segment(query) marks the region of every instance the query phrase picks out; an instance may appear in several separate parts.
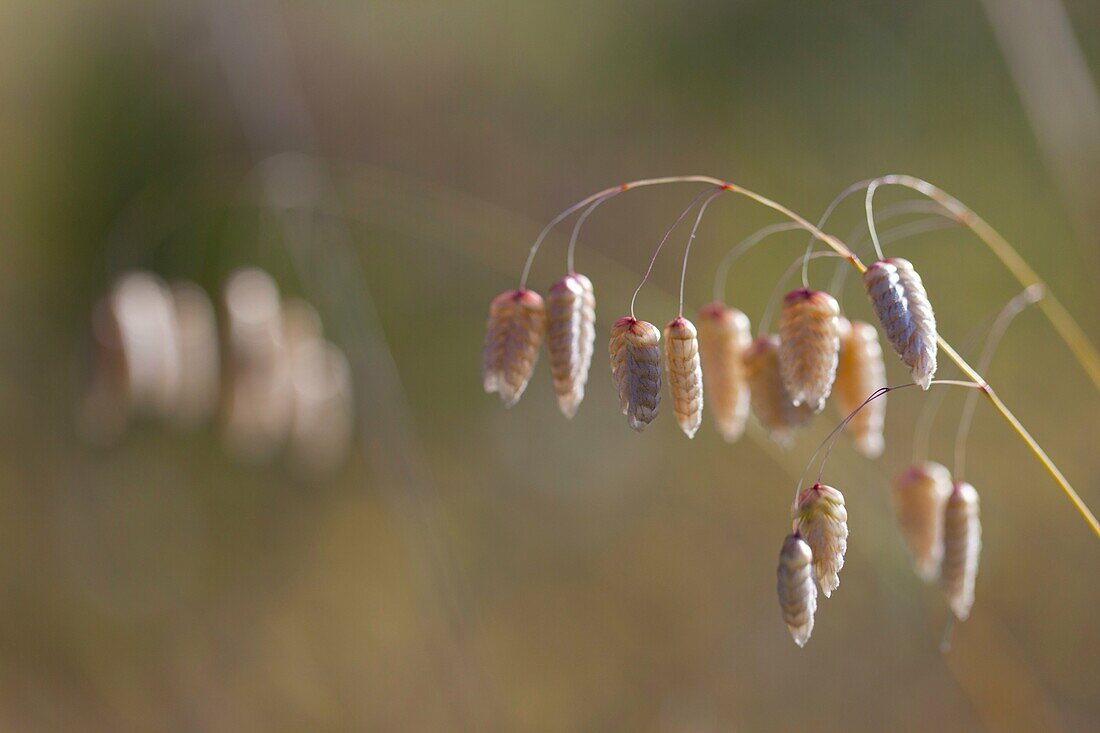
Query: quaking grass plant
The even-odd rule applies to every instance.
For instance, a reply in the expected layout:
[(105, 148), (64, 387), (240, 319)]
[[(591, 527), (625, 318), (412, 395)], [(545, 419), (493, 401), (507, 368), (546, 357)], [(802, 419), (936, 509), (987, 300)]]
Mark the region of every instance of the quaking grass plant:
[[(940, 584), (954, 619), (966, 620), (972, 605), (981, 544), (978, 491), (963, 479), (966, 437), (980, 393), (1050, 475), (1098, 539), (1100, 524), (1058, 468), (982, 376), (1000, 337), (1016, 312), (1036, 302), (1099, 389), (1100, 356), (1070, 315), (1005, 239), (961, 202), (926, 181), (906, 175), (889, 175), (852, 184), (832, 201), (816, 225), (781, 204), (734, 183), (707, 176), (665, 177), (628, 182), (590, 195), (554, 217), (532, 244), (518, 288), (496, 296), (491, 307), (484, 349), (483, 374), (486, 391), (499, 393), (508, 407), (520, 398), (534, 368), (540, 343), (547, 332), (555, 388), (563, 414), (571, 418), (580, 406), (593, 351), (595, 296), (593, 284), (573, 268), (580, 227), (599, 205), (631, 189), (678, 183), (705, 185), (663, 235), (630, 302), (629, 313), (615, 322), (608, 347), (612, 374), (628, 426), (640, 432), (658, 416), (661, 398), (661, 329), (636, 317), (635, 304), (659, 254), (677, 226), (698, 206), (681, 267), (679, 310), (665, 328), (664, 358), (673, 411), (682, 430), (690, 439), (701, 426), (705, 386), (719, 432), (729, 442), (739, 439), (750, 410), (772, 438), (783, 445), (832, 395), (843, 418), (813, 453), (795, 489), (791, 531), (783, 542), (777, 575), (780, 612), (799, 647), (811, 637), (819, 587), (827, 599), (838, 586), (848, 540), (847, 509), (842, 492), (821, 482), (829, 455), (842, 429), (849, 432), (858, 451), (871, 459), (882, 453), (885, 395), (909, 387), (958, 386), (971, 389), (958, 429), (954, 472), (923, 457), (894, 481), (894, 502), (901, 534), (920, 578)], [(883, 242), (945, 225), (959, 224), (970, 229), (1027, 289), (1005, 307), (993, 327), (976, 370), (938, 332), (932, 303), (916, 267), (908, 260), (884, 255)], [(684, 286), (691, 247), (708, 205), (726, 191), (745, 196), (789, 219), (758, 231), (731, 249), (718, 268), (714, 302), (699, 308), (699, 327), (684, 317)], [(811, 235), (806, 251), (781, 278), (753, 341), (747, 316), (725, 302), (725, 278), (738, 256), (773, 234), (799, 229)], [(809, 289), (809, 262), (822, 257), (841, 258), (862, 275), (865, 290), (888, 343), (912, 373), (912, 383), (886, 386), (882, 349), (874, 326), (845, 318), (836, 297), (844, 281), (841, 269), (827, 291)], [(549, 319), (541, 297), (527, 287), (532, 262), (553, 227), (580, 211), (569, 242), (566, 275), (550, 289)], [(876, 260), (866, 265), (848, 244), (821, 229), (842, 199), (863, 190), (866, 224)], [(906, 187), (924, 195), (930, 202), (910, 202), (880, 213), (879, 222), (901, 213), (932, 213), (932, 218), (903, 225), (879, 237), (874, 208), (874, 192), (885, 184)], [(782, 286), (801, 267), (802, 283), (783, 298), (777, 335), (768, 331)], [(940, 353), (962, 370), (965, 380), (934, 379)], [(820, 455), (816, 480), (807, 487), (803, 482)]]

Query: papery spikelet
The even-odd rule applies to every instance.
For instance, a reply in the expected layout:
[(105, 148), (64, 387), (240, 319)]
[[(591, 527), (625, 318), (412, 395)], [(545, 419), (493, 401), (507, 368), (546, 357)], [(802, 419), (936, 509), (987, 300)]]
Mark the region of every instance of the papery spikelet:
[(628, 426), (640, 432), (656, 417), (659, 405), (661, 383), (659, 342), (661, 333), (653, 324), (627, 316), (620, 319), (613, 325), (609, 346), (611, 369), (623, 412), (627, 417)]
[(583, 398), (594, 348), (595, 330), (595, 300), (593, 287), (589, 279), (583, 275), (573, 273), (556, 282), (548, 291), (547, 302), (547, 343), (554, 386), (562, 414), (571, 419), (576, 413)]
[(666, 354), (665, 362), (674, 412), (679, 425), (688, 438), (693, 438), (702, 421), (703, 401), (703, 385), (699, 354), (699, 347), (696, 327), (689, 321), (680, 316), (667, 325), (665, 330), (666, 344), (665, 348)]
[(752, 341), (749, 319), (743, 312), (716, 302), (700, 309), (697, 323), (701, 364), (706, 383), (708, 408), (722, 437), (728, 442), (736, 441), (743, 433), (750, 406), (750, 393), (745, 372), (744, 355)]
[(782, 445), (789, 445), (793, 437), (793, 431), (812, 417), (814, 411), (806, 404), (794, 406), (780, 376), (778, 356), (779, 338), (773, 335), (760, 337), (754, 340), (744, 355), (745, 374), (751, 393), (751, 403), (752, 411), (773, 440)]
[(810, 546), (796, 533), (786, 537), (781, 550), (777, 572), (777, 591), (782, 616), (796, 644), (801, 648), (808, 641), (812, 633), (817, 603), (817, 590), (814, 584), (812, 564), (813, 555)]
[(813, 564), (816, 578), (826, 598), (839, 586), (839, 573), (843, 566), (848, 537), (847, 514), (843, 494), (834, 488), (817, 483), (801, 492), (792, 508), (793, 528), (809, 545), (813, 554)]
[(935, 317), (925, 289), (919, 275), (908, 260), (897, 258), (888, 258), (873, 263), (863, 275), (864, 284), (874, 310), (892, 346), (911, 371), (914, 381), (927, 390), (936, 371), (937, 333)]
[(897, 520), (917, 573), (924, 580), (930, 582), (939, 576), (943, 552), (944, 514), (948, 498), (952, 492), (951, 476), (947, 468), (937, 463), (929, 461), (911, 467), (896, 478), (893, 489), (893, 501)]
[(498, 392), (505, 406), (512, 406), (519, 400), (528, 383), (538, 356), (538, 350), (546, 325), (546, 313), (543, 298), (529, 289), (507, 291), (497, 296), (491, 303), (483, 352), (483, 382), (486, 393)]
[(972, 485), (959, 481), (954, 486), (946, 505), (944, 517), (944, 549), (940, 579), (950, 607), (955, 617), (961, 621), (968, 617), (974, 600), (974, 589), (981, 547), (981, 531), (978, 494)]
[[(840, 354), (834, 390), (835, 401), (842, 419), (847, 417), (878, 389), (886, 386), (886, 371), (877, 331), (872, 325), (864, 322), (840, 319)], [(882, 454), (884, 446), (883, 434), (886, 404), (886, 395), (881, 395), (861, 408), (847, 424), (847, 430), (851, 435), (859, 452), (868, 458), (875, 458)]]
[(815, 413), (821, 411), (831, 391), (837, 368), (839, 349), (839, 306), (835, 298), (824, 292), (802, 289), (791, 292), (785, 297), (779, 323), (780, 346), (779, 357), (780, 374), (794, 405), (808, 404)]

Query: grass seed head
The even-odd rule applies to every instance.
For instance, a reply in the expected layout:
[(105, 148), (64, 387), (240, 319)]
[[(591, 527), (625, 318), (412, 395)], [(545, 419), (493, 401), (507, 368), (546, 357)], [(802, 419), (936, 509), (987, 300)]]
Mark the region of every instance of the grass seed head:
[[(840, 354), (834, 390), (835, 401), (841, 418), (845, 418), (860, 406), (875, 391), (886, 386), (886, 372), (882, 349), (879, 343), (877, 331), (872, 325), (865, 322), (840, 319)], [(880, 456), (884, 448), (884, 425), (887, 396), (883, 395), (863, 406), (848, 423), (846, 428), (853, 438), (856, 449), (864, 456), (872, 459)]]
[(928, 461), (909, 468), (895, 479), (893, 490), (893, 503), (900, 530), (911, 555), (915, 571), (926, 582), (934, 581), (940, 575), (940, 567), (943, 556), (944, 515), (948, 499), (952, 492), (951, 476), (947, 468), (938, 463)]
[(864, 284), (874, 310), (885, 331), (888, 339), (905, 364), (910, 368), (914, 381), (927, 390), (936, 371), (937, 343), (937, 331), (935, 317), (921, 278), (909, 261), (899, 258), (888, 258), (873, 263), (863, 275)]
[(527, 385), (538, 357), (538, 351), (546, 326), (546, 309), (542, 298), (534, 291), (523, 289), (507, 291), (497, 296), (491, 303), (483, 351), (483, 381), (486, 392), (499, 394), (505, 406), (512, 406), (519, 400)]
[(812, 417), (813, 412), (808, 404), (794, 405), (780, 375), (778, 354), (780, 342), (777, 336), (772, 335), (756, 338), (744, 354), (745, 375), (751, 392), (752, 412), (773, 440), (786, 447), (793, 439), (794, 429), (802, 425)]
[(839, 345), (839, 306), (834, 297), (822, 291), (798, 289), (785, 296), (779, 323), (780, 346), (779, 353), (779, 367), (784, 384), (795, 406), (807, 403), (814, 412), (821, 412), (832, 389), (838, 363)]
[(749, 318), (743, 313), (716, 301), (700, 309), (697, 323), (701, 365), (706, 382), (708, 406), (719, 432), (727, 442), (734, 442), (743, 434), (750, 406), (750, 392), (745, 373), (744, 355), (752, 341)]
[(679, 425), (688, 438), (693, 438), (702, 421), (703, 403), (703, 381), (699, 353), (699, 346), (696, 327), (684, 317), (677, 317), (665, 327), (665, 361), (674, 412)]
[(551, 371), (560, 409), (567, 418), (572, 418), (576, 413), (583, 398), (594, 349), (595, 331), (595, 298), (592, 283), (586, 276), (573, 273), (559, 280), (549, 289), (547, 299), (547, 341)]
[(944, 548), (940, 581), (952, 612), (959, 621), (967, 620), (973, 604), (975, 584), (981, 547), (981, 531), (978, 494), (973, 486), (964, 482), (956, 482), (948, 499), (944, 516)]
[(793, 528), (796, 533), (802, 537), (812, 550), (815, 576), (825, 596), (829, 597), (839, 584), (839, 573), (843, 566), (848, 537), (847, 514), (843, 494), (834, 488), (816, 483), (800, 493), (792, 509)]
[(795, 643), (800, 647), (804, 646), (812, 634), (817, 603), (817, 590), (814, 584), (812, 561), (813, 554), (809, 545), (796, 533), (786, 537), (780, 553), (777, 574), (777, 593), (782, 616)]
[(627, 417), (628, 426), (640, 433), (656, 416), (659, 408), (661, 383), (659, 341), (661, 332), (652, 324), (629, 316), (620, 319), (613, 325), (609, 346), (610, 363), (613, 377), (623, 412)]

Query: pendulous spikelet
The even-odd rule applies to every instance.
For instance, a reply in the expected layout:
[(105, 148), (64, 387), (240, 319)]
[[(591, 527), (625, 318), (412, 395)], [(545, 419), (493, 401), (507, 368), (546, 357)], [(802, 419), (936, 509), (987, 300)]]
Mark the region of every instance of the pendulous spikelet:
[(812, 550), (815, 576), (825, 596), (829, 597), (839, 584), (838, 574), (843, 567), (848, 535), (847, 514), (843, 494), (834, 488), (817, 483), (800, 493), (792, 509), (793, 530), (803, 538)]
[(780, 346), (779, 353), (779, 367), (784, 384), (795, 406), (807, 403), (814, 412), (821, 412), (831, 391), (837, 370), (839, 347), (839, 306), (834, 297), (822, 291), (798, 289), (785, 296), (779, 323)]
[(699, 354), (699, 347), (696, 327), (684, 317), (677, 317), (665, 327), (666, 347), (666, 356), (665, 361), (674, 413), (680, 427), (689, 438), (693, 438), (702, 421), (703, 401), (703, 385)]
[(659, 341), (661, 332), (652, 324), (629, 316), (620, 319), (613, 325), (609, 346), (611, 369), (623, 411), (631, 428), (640, 432), (656, 417), (659, 408), (661, 386)]
[(547, 343), (554, 386), (562, 414), (571, 419), (576, 413), (583, 398), (594, 349), (595, 329), (595, 297), (591, 281), (584, 275), (572, 273), (553, 284), (547, 293)]
[(752, 411), (771, 438), (781, 445), (789, 445), (793, 438), (794, 429), (809, 420), (813, 413), (808, 404), (794, 406), (780, 376), (778, 359), (779, 337), (772, 335), (760, 337), (754, 340), (744, 354), (745, 375), (751, 392), (751, 403)]
[(814, 584), (812, 563), (813, 555), (810, 546), (795, 532), (786, 537), (781, 550), (777, 572), (777, 592), (782, 616), (795, 643), (800, 647), (804, 646), (812, 634), (817, 603), (817, 590)]
[(944, 548), (940, 581), (953, 614), (962, 622), (968, 617), (974, 600), (974, 589), (981, 547), (981, 528), (979, 514), (979, 500), (977, 492), (970, 483), (956, 482), (948, 499), (944, 516)]
[[(835, 400), (842, 419), (847, 417), (878, 389), (886, 386), (886, 373), (882, 349), (879, 343), (877, 331), (871, 324), (841, 318), (840, 323), (840, 354), (834, 389)], [(886, 399), (884, 394), (863, 406), (847, 424), (847, 431), (851, 434), (857, 450), (867, 458), (878, 458), (884, 449), (883, 433), (885, 417)]]
[(939, 576), (943, 551), (944, 513), (948, 499), (952, 492), (951, 476), (947, 468), (938, 463), (927, 461), (911, 467), (895, 479), (893, 490), (893, 501), (898, 523), (911, 556), (916, 574), (928, 583), (934, 580)]
[(910, 368), (914, 381), (927, 390), (936, 371), (937, 333), (935, 317), (921, 278), (909, 261), (901, 258), (888, 258), (873, 263), (863, 275), (864, 284), (876, 315), (881, 323), (890, 342), (905, 364)]
[(752, 340), (749, 319), (743, 312), (718, 302), (700, 308), (697, 325), (701, 364), (706, 383), (708, 408), (722, 437), (728, 442), (735, 442), (743, 433), (749, 412), (750, 392), (746, 377), (743, 357)]
[(489, 393), (497, 392), (505, 406), (512, 406), (519, 400), (528, 383), (538, 356), (538, 351), (546, 326), (546, 312), (543, 300), (536, 292), (525, 289), (503, 292), (491, 302), (483, 351), (483, 380), (485, 391)]

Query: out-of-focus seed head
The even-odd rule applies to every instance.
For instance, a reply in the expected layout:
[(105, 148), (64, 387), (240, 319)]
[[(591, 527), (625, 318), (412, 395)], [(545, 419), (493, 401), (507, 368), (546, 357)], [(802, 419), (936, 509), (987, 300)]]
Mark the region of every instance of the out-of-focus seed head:
[(898, 523), (904, 540), (910, 553), (916, 574), (928, 583), (939, 577), (943, 551), (944, 514), (948, 497), (953, 493), (950, 471), (941, 464), (928, 461), (908, 468), (895, 479), (893, 490), (893, 502)]
[(499, 394), (505, 406), (513, 406), (522, 395), (532, 374), (538, 355), (538, 349), (546, 328), (546, 309), (542, 298), (534, 291), (523, 289), (507, 291), (497, 296), (491, 303), (483, 352), (483, 382), (486, 392)]
[(843, 494), (834, 488), (817, 483), (801, 492), (792, 508), (793, 529), (807, 542), (812, 551), (815, 575), (824, 595), (828, 598), (839, 585), (839, 573), (843, 566), (848, 537), (847, 514)]
[(586, 276), (574, 273), (561, 279), (552, 285), (547, 296), (547, 341), (551, 371), (560, 409), (567, 418), (572, 418), (576, 413), (583, 398), (594, 349), (595, 331), (595, 298), (592, 284)]
[(837, 368), (839, 349), (839, 306), (834, 297), (822, 291), (798, 289), (785, 296), (779, 323), (780, 346), (779, 351), (779, 366), (784, 385), (795, 406), (807, 403), (814, 412), (821, 411), (831, 391)]
[(754, 415), (773, 440), (783, 446), (790, 445), (796, 428), (802, 425), (812, 417), (813, 411), (809, 404), (794, 405), (780, 375), (778, 354), (780, 342), (778, 336), (773, 335), (756, 338), (744, 353), (744, 361), (746, 377), (751, 393), (751, 407)]
[(706, 383), (708, 408), (722, 437), (728, 442), (735, 442), (743, 433), (750, 409), (750, 392), (745, 372), (744, 355), (752, 341), (749, 318), (743, 313), (716, 301), (700, 309), (697, 323), (701, 366)]
[(674, 412), (679, 425), (688, 438), (693, 438), (702, 421), (703, 403), (703, 381), (700, 363), (697, 329), (690, 321), (682, 317), (678, 317), (667, 325), (665, 330), (666, 344), (666, 356), (665, 361)]
[(944, 517), (944, 548), (940, 580), (949, 605), (956, 618), (962, 621), (968, 619), (974, 600), (974, 590), (981, 547), (981, 530), (978, 493), (970, 483), (956, 482), (947, 501)]
[[(886, 386), (886, 373), (882, 349), (879, 343), (877, 331), (871, 324), (841, 318), (840, 323), (840, 356), (833, 393), (840, 416), (845, 418), (860, 406), (875, 391)], [(886, 404), (886, 396), (882, 395), (861, 408), (848, 423), (846, 429), (852, 437), (856, 448), (865, 457), (873, 459), (881, 455), (884, 448), (884, 427)]]
[(863, 281), (873, 308), (892, 346), (911, 371), (914, 381), (924, 389), (928, 389), (936, 371), (937, 345), (937, 331), (934, 313), (920, 277), (909, 261), (901, 258), (889, 258), (873, 263), (864, 274)]
[(817, 590), (814, 584), (812, 563), (813, 555), (811, 547), (796, 533), (786, 537), (781, 549), (777, 571), (777, 593), (782, 616), (795, 643), (800, 647), (804, 646), (812, 634), (817, 603)]
[(609, 354), (613, 378), (623, 411), (631, 428), (640, 432), (656, 417), (659, 408), (661, 383), (659, 342), (661, 333), (653, 324), (627, 316), (618, 320), (613, 326), (609, 343)]

